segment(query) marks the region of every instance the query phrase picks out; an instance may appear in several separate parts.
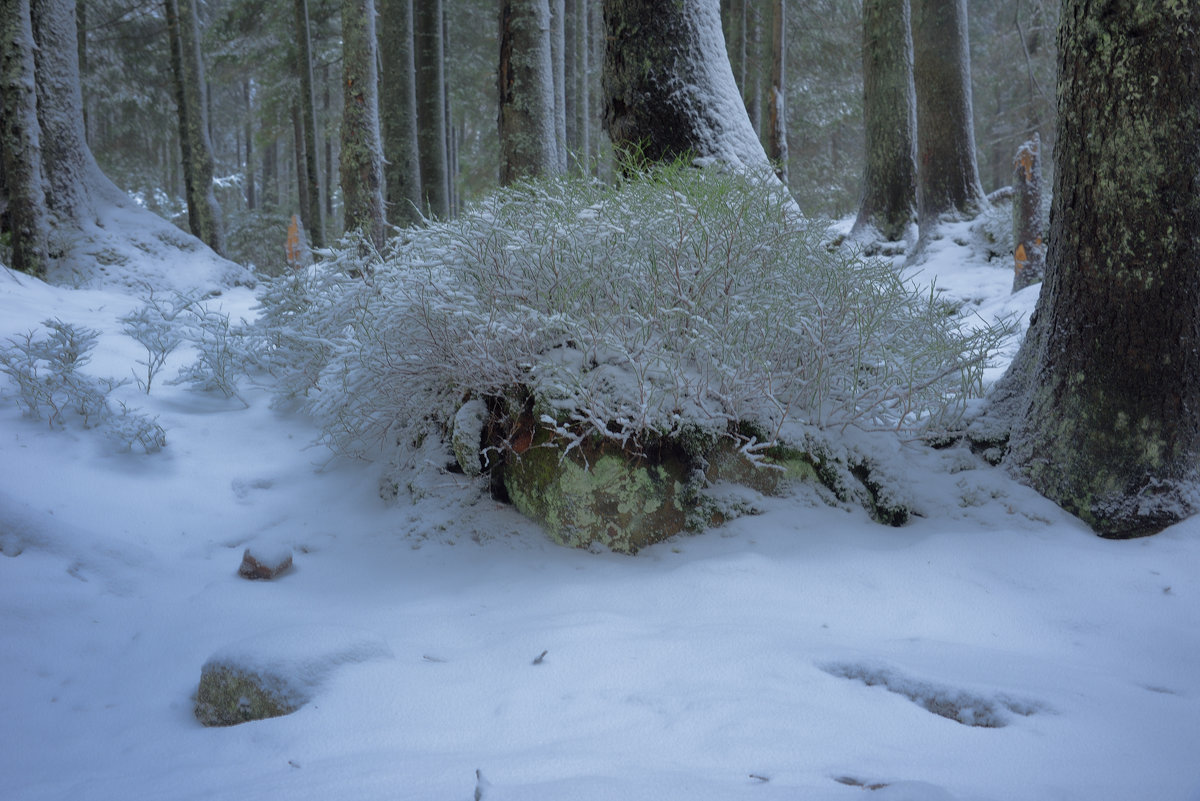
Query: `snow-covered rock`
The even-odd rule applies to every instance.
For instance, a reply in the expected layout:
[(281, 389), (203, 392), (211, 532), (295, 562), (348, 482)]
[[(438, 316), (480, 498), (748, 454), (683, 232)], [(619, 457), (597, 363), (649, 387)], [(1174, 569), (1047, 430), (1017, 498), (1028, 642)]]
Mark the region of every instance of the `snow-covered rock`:
[(333, 671), (342, 665), (393, 656), (391, 650), (383, 639), (369, 632), (340, 627), (307, 625), (286, 628), (235, 643), (213, 654), (203, 666), (194, 709), (196, 718), (205, 726), (224, 726), (290, 714), (310, 700)]

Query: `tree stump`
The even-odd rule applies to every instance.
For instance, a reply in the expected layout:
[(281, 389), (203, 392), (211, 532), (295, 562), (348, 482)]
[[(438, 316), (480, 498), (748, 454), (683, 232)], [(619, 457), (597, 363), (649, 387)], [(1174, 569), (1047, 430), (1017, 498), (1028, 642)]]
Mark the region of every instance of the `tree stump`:
[(1040, 137), (1035, 133), (1033, 139), (1024, 143), (1019, 149), (1014, 160), (1013, 199), (1014, 269), (1013, 293), (1042, 281), (1045, 271), (1045, 246), (1041, 219), (1042, 191), (1042, 172), (1040, 152)]

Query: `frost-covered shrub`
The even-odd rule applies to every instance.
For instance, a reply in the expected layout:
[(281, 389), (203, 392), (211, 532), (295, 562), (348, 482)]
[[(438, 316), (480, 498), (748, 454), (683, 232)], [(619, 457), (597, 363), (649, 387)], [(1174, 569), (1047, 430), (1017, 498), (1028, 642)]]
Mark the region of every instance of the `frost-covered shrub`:
[(104, 426), (109, 436), (124, 450), (130, 450), (137, 444), (147, 453), (156, 452), (166, 445), (165, 430), (154, 420), (120, 402), (118, 411), (107, 400), (111, 391), (123, 382), (92, 377), (81, 370), (90, 360), (90, 352), (96, 344), (98, 331), (52, 319), (42, 322), (49, 334), (39, 337), (32, 331), (10, 340), (0, 347), (0, 371), (9, 376), (18, 389), (18, 401), (28, 415), (36, 419), (46, 418), (52, 427), (63, 427), (75, 416), (85, 427)]
[(196, 351), (195, 361), (181, 368), (177, 376), (167, 383), (189, 385), (193, 389), (207, 392), (218, 391), (228, 398), (236, 398), (245, 403), (239, 392), (239, 387), (252, 361), (248, 344), (250, 329), (248, 325), (231, 323), (228, 315), (202, 302), (189, 301), (185, 298), (180, 300), (182, 314), (179, 319), (177, 330), (182, 339), (192, 345)]
[(465, 397), (501, 397), (517, 388), (532, 398), (537, 416), (571, 437), (598, 436), (632, 444), (694, 426), (721, 432), (740, 421), (751, 421), (775, 437), (786, 427), (892, 429), (915, 432), (952, 425), (980, 384), (988, 351), (1005, 331), (1004, 326), (965, 328), (929, 294), (903, 282), (887, 263), (824, 247), (821, 227), (798, 218), (789, 199), (768, 183), (716, 169), (670, 167), (614, 187), (564, 178), (509, 188), (466, 210), (459, 219), (411, 231), (379, 264), (359, 264), (346, 252), (325, 277), (304, 276), (287, 303), (317, 288), (292, 311), (267, 309), (276, 319), (319, 320), (315, 343), (287, 344), (286, 336), (305, 336), (303, 327), (282, 336), (278, 360), (323, 365), (308, 401), (334, 447), (356, 454), (376, 449), (395, 428), (450, 421)]
[(185, 339), (178, 318), (195, 304), (194, 300), (178, 292), (166, 299), (155, 296), (152, 288), (142, 306), (119, 319), (122, 324), (122, 331), (143, 346), (146, 351), (146, 360), (137, 362), (145, 368), (145, 380), (135, 372), (135, 380), (146, 393), (150, 393), (153, 379), (164, 364), (167, 358)]

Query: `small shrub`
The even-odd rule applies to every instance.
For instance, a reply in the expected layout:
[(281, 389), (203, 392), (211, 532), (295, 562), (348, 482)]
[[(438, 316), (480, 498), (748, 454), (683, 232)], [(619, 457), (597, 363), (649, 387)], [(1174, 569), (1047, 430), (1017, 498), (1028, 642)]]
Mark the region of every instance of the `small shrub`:
[(141, 344), (146, 350), (146, 360), (137, 362), (145, 368), (145, 379), (135, 373), (135, 381), (149, 395), (154, 377), (164, 364), (167, 358), (185, 339), (178, 323), (179, 317), (195, 305), (195, 301), (178, 292), (166, 300), (156, 297), (151, 287), (143, 306), (118, 320), (123, 324), (123, 332)]
[[(318, 324), (311, 340), (303, 326), (278, 335), (273, 360), (299, 369), (308, 382), (307, 406), (322, 422), (327, 441), (338, 451), (361, 455), (397, 439), (398, 430), (449, 422), (465, 398), (528, 392), (537, 418), (570, 436), (608, 438), (629, 446), (692, 426), (720, 432), (748, 420), (776, 438), (785, 427), (886, 429), (916, 433), (955, 425), (968, 399), (979, 392), (989, 350), (1008, 330), (1006, 323), (970, 328), (941, 308), (933, 294), (904, 283), (887, 263), (823, 246), (824, 228), (799, 218), (790, 199), (766, 182), (720, 170), (675, 166), (611, 187), (581, 179), (561, 178), (504, 189), (452, 221), (413, 230), (376, 264), (362, 264), (353, 250), (335, 249), (336, 259), (264, 299), (264, 320)], [(304, 382), (288, 381), (289, 392)]]

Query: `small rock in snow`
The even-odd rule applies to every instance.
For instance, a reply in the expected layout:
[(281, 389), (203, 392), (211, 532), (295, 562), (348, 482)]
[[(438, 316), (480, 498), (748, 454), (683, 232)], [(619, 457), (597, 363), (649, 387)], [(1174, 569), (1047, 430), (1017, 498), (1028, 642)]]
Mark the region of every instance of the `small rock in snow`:
[(262, 550), (248, 548), (244, 551), (243, 560), (237, 573), (244, 578), (255, 580), (272, 580), (293, 566), (293, 555), (291, 550), (286, 548), (282, 549)]

